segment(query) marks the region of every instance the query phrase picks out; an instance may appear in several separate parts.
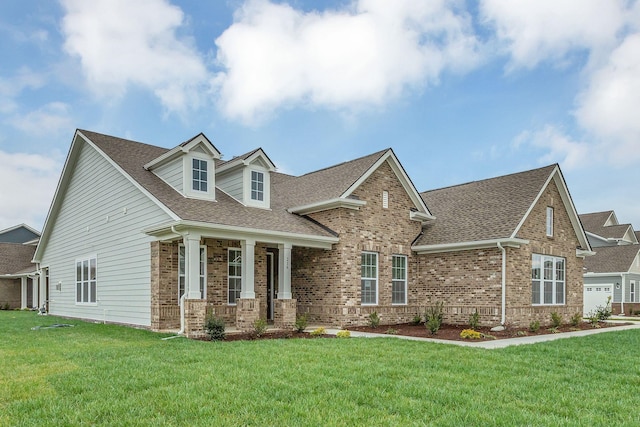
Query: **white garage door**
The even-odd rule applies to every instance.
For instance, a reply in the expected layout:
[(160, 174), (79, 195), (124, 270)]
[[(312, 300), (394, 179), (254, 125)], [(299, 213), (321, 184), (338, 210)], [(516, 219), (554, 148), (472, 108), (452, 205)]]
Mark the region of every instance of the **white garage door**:
[(587, 316), (590, 312), (595, 311), (598, 306), (605, 306), (609, 297), (613, 298), (613, 284), (606, 284), (602, 285), (585, 285), (584, 290), (584, 316)]

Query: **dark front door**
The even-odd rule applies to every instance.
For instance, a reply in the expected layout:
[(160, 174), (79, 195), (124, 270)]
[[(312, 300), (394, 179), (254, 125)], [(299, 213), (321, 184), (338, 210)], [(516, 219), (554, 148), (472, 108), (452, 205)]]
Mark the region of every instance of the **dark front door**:
[(267, 319), (273, 322), (274, 304), (275, 293), (274, 278), (274, 254), (268, 251), (266, 260), (267, 260), (266, 264), (267, 290)]

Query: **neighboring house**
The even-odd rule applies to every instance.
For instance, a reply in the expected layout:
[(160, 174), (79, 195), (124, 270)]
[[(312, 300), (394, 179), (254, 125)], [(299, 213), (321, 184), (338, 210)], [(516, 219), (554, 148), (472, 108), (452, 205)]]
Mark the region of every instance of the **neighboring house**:
[(37, 307), (39, 299), (37, 281), (36, 266), (32, 262), (33, 257), (36, 247), (34, 244), (15, 243), (8, 243), (2, 242), (0, 245), (0, 308), (4, 309), (27, 308)]
[(25, 224), (21, 224), (0, 231), (0, 243), (12, 243), (37, 244), (40, 234), (38, 231), (32, 228)]
[(614, 211), (607, 211), (580, 215), (581, 221), (593, 248), (596, 253), (585, 261), (584, 284), (584, 314), (588, 315), (599, 307), (604, 307), (610, 299), (613, 312), (617, 314), (629, 313), (640, 309), (640, 297), (639, 293), (640, 281), (640, 244), (638, 244), (638, 234), (630, 224), (619, 224)]
[(582, 260), (591, 251), (558, 165), (419, 194), (391, 148), (298, 177), (281, 174), (261, 148), (223, 162), (220, 153), (202, 133), (170, 150), (83, 130), (76, 131), (34, 259), (44, 282), (57, 284), (50, 291), (50, 312), (59, 315), (133, 324), (157, 330), (180, 329), (190, 336), (200, 335), (206, 315), (210, 312), (241, 329), (250, 329), (257, 318), (266, 319), (281, 327), (290, 327), (298, 314), (306, 313), (310, 321), (340, 326), (367, 324), (369, 314), (377, 311), (384, 324), (407, 322), (436, 302), (445, 302), (445, 322), (467, 323), (471, 313), (478, 309), (482, 324), (528, 325), (532, 319), (548, 324), (553, 310), (567, 317), (582, 309)]

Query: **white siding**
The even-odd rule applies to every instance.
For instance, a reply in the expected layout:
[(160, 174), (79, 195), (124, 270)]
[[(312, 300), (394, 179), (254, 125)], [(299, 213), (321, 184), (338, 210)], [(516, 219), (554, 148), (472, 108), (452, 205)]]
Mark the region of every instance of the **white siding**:
[(182, 158), (179, 158), (159, 167), (153, 172), (176, 190), (182, 194), (184, 194), (183, 187), (183, 163)]
[[(150, 242), (154, 239), (139, 231), (147, 226), (169, 220), (169, 216), (108, 163), (100, 154), (87, 144), (83, 144), (72, 176), (65, 193), (58, 196), (63, 198), (57, 217), (50, 219), (51, 234), (42, 256), (42, 266), (49, 267), (51, 288), (50, 295), (50, 313), (59, 315), (150, 326), (151, 291), (150, 286)], [(75, 259), (97, 255), (97, 303), (93, 305), (80, 305), (75, 303)], [(56, 291), (56, 285), (61, 282), (61, 289)]]
[(236, 171), (216, 177), (216, 182), (218, 187), (225, 192), (239, 201), (243, 202), (243, 169), (238, 169)]

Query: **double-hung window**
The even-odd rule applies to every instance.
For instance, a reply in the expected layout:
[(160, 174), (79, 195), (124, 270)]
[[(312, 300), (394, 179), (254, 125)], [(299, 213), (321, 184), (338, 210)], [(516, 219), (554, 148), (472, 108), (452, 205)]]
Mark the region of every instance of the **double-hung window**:
[(95, 304), (97, 300), (96, 298), (97, 286), (97, 258), (95, 256), (82, 259), (76, 260), (76, 304)]
[(392, 255), (392, 304), (407, 304), (407, 257), (403, 255)]
[(251, 171), (251, 199), (257, 201), (264, 201), (264, 173), (256, 171)]
[(242, 284), (242, 253), (241, 249), (237, 249), (229, 248), (228, 253), (228, 303), (234, 305), (240, 297)]
[[(185, 291), (186, 276), (185, 249), (185, 245), (179, 245), (178, 258), (178, 284), (179, 289), (178, 298), (181, 298)], [(206, 299), (206, 246), (200, 246), (199, 255), (199, 286), (201, 299)]]
[(361, 255), (361, 304), (366, 305), (377, 305), (378, 260), (378, 253), (364, 252)]
[(207, 168), (207, 162), (208, 161), (194, 158), (192, 161), (192, 189), (198, 191), (207, 192), (208, 175)]
[(565, 304), (566, 282), (565, 278), (566, 274), (566, 263), (564, 258), (545, 255), (533, 254), (532, 261), (532, 305), (560, 305)]

